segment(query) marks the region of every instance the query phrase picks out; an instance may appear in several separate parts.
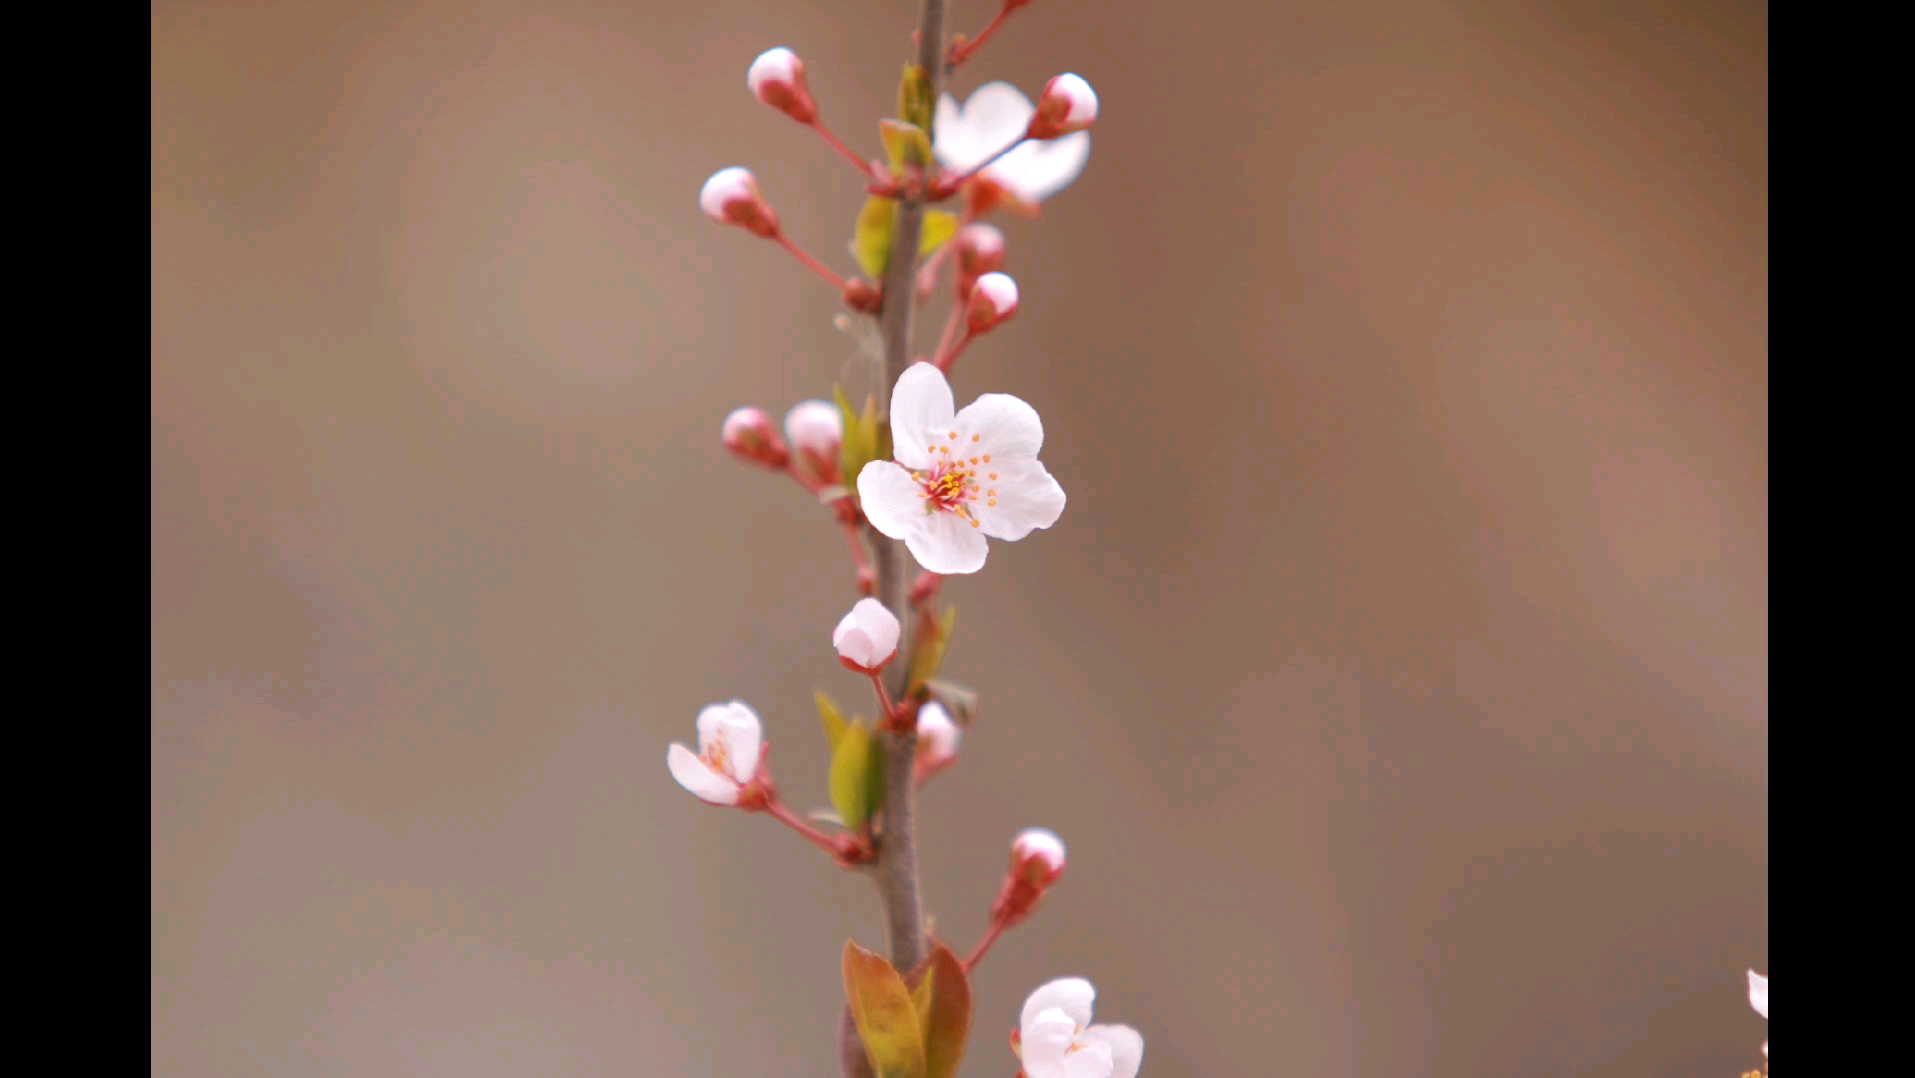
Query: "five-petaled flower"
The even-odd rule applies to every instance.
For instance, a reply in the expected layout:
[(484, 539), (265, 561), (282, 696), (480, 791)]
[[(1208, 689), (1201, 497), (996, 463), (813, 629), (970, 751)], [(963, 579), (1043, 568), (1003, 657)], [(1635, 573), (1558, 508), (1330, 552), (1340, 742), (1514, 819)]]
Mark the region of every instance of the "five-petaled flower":
[[(1769, 983), (1767, 977), (1749, 969), (1748, 974), (1748, 992), (1751, 1005), (1766, 1021), (1769, 1017), (1768, 996)], [(1768, 1057), (1768, 1043), (1766, 1039), (1762, 1046), (1763, 1056)]]
[[(944, 167), (960, 174), (972, 170), (1027, 134), (1037, 109), (1017, 87), (1002, 81), (988, 83), (975, 90), (961, 108), (950, 94), (942, 95), (936, 109), (934, 152)], [(1081, 131), (1053, 139), (1026, 141), (994, 160), (967, 183), (967, 197), (976, 216), (982, 214), (1001, 199), (1026, 214), (1035, 213), (1040, 204), (1069, 186), (1082, 173), (1090, 153), (1090, 133)]]
[(902, 539), (922, 568), (945, 575), (974, 573), (984, 565), (987, 555), (986, 536), (1007, 541), (1019, 540), (1036, 528), (1049, 528), (1060, 516), (1066, 502), (1064, 491), (1036, 457), (1043, 441), (1043, 426), (1037, 412), (1023, 400), (1007, 394), (984, 394), (961, 411), (955, 411), (953, 394), (943, 374), (932, 364), (918, 362), (904, 372), (893, 391), (890, 414), (895, 461), (872, 461), (858, 474), (857, 487), (864, 514), (877, 530), (894, 539)]
[(901, 633), (900, 621), (876, 598), (864, 598), (857, 602), (835, 627), (832, 640), (843, 664), (862, 673), (875, 673), (896, 655)]
[(1131, 1027), (1120, 1025), (1090, 1025), (1096, 989), (1083, 978), (1062, 978), (1038, 987), (1025, 1002), (1020, 1019), (1020, 1029), (1012, 1035), (1013, 1046), (1022, 1061), (1025, 1078), (1134, 1078), (1140, 1070), (1144, 1039)]
[(752, 800), (763, 793), (759, 775), (761, 759), (762, 731), (758, 717), (743, 701), (734, 700), (725, 704), (713, 704), (702, 709), (697, 719), (699, 751), (695, 754), (683, 744), (673, 743), (668, 751), (668, 766), (673, 777), (689, 791), (710, 804), (729, 806)]

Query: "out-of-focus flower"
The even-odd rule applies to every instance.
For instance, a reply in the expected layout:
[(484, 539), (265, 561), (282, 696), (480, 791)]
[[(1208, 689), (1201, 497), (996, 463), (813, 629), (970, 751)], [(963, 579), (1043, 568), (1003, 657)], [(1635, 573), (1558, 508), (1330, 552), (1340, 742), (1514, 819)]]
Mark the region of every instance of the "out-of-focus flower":
[(803, 124), (810, 124), (817, 119), (818, 110), (808, 88), (803, 61), (788, 48), (779, 47), (768, 50), (757, 57), (748, 70), (748, 87), (759, 100)]
[(775, 430), (768, 415), (760, 409), (753, 407), (741, 407), (728, 414), (722, 426), (721, 437), (725, 448), (742, 459), (777, 470), (783, 470), (789, 462), (788, 449)]
[[(958, 173), (968, 172), (1026, 135), (1037, 110), (1019, 89), (1006, 82), (990, 82), (976, 89), (961, 108), (951, 94), (942, 95), (936, 109), (934, 151), (944, 167)], [(1024, 142), (983, 168), (968, 184), (991, 189), (983, 198), (973, 196), (973, 204), (987, 206), (1004, 196), (1026, 212), (1034, 212), (1038, 206), (1070, 185), (1083, 171), (1090, 153), (1090, 135), (1082, 131), (1059, 138)]]
[(1040, 140), (1054, 139), (1086, 130), (1094, 124), (1098, 113), (1097, 97), (1087, 82), (1077, 75), (1068, 73), (1053, 78), (1047, 85), (1036, 107), (1029, 129), (1029, 138)]
[(1019, 295), (1017, 286), (1013, 278), (1000, 272), (990, 272), (979, 277), (970, 292), (966, 309), (967, 325), (970, 333), (977, 334), (988, 332), (1014, 315), (1018, 307)]
[(1062, 489), (1037, 458), (1043, 439), (1042, 421), (1030, 404), (1008, 394), (985, 394), (958, 413), (945, 375), (928, 362), (908, 367), (894, 388), (890, 411), (895, 461), (872, 461), (858, 474), (857, 485), (863, 511), (874, 527), (891, 538), (903, 540), (922, 568), (945, 575), (974, 573), (987, 558), (986, 536), (1006, 541), (1020, 540), (1034, 529), (1051, 527), (1061, 514), (1066, 499)]
[(1140, 1071), (1144, 1040), (1136, 1030), (1124, 1025), (1091, 1025), (1095, 988), (1083, 978), (1062, 978), (1041, 986), (1028, 997), (1021, 1012), (1019, 1028), (1012, 1040), (1027, 1078), (1134, 1078)]
[(967, 301), (977, 280), (984, 275), (1001, 270), (1005, 264), (1006, 254), (1005, 238), (1000, 230), (990, 224), (974, 223), (963, 228), (954, 240), (957, 263), (956, 286), (958, 297)]
[[(1769, 1017), (1768, 993), (1769, 989), (1768, 978), (1749, 969), (1748, 974), (1748, 994), (1751, 1005), (1766, 1021)], [(1762, 1048), (1764, 1056), (1768, 1057), (1768, 1043), (1765, 1038)]]
[(688, 790), (703, 800), (716, 805), (738, 805), (747, 790), (753, 789), (761, 758), (762, 728), (757, 715), (741, 701), (734, 700), (726, 704), (713, 704), (702, 709), (697, 719), (699, 751), (695, 754), (683, 744), (673, 743), (668, 752), (668, 766), (673, 777)]
[(762, 196), (755, 177), (748, 169), (736, 166), (723, 169), (712, 175), (701, 190), (699, 202), (701, 209), (708, 217), (721, 224), (743, 227), (754, 234), (766, 238), (777, 237), (780, 228), (777, 216)]
[(895, 657), (901, 633), (901, 626), (897, 618), (876, 598), (865, 598), (857, 602), (838, 624), (833, 633), (833, 644), (845, 665), (861, 672), (874, 673)]
[(934, 775), (955, 763), (963, 733), (943, 706), (933, 700), (920, 706), (917, 721), (917, 742), (914, 763), (914, 781), (921, 784)]
[(787, 413), (784, 423), (785, 435), (794, 454), (796, 469), (815, 484), (826, 485), (838, 483), (840, 454), (843, 437), (843, 419), (841, 410), (836, 404), (820, 400), (808, 400), (798, 404)]

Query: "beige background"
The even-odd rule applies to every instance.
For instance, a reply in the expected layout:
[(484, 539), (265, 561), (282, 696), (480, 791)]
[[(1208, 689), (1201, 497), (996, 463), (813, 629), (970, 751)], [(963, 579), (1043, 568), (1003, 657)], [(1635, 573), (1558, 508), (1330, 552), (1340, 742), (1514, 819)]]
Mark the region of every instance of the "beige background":
[[(1068, 839), (1072, 869), (1048, 906), (979, 970), (980, 1027), (966, 1075), (1002, 1078), (1016, 1069), (1004, 1041), (1024, 994), (1044, 978), (1080, 972), (1101, 986), (1099, 1015), (1145, 1032), (1147, 1076), (1732, 1075), (1757, 1064), (1766, 1026), (1744, 1002), (1743, 968), (1767, 968), (1768, 168), (1767, 5), (1668, 3), (1038, 2), (958, 82), (1084, 74), (1104, 102), (1089, 170), (1035, 222), (1004, 220), (1024, 310), (959, 365), (958, 398), (1010, 390), (1042, 411), (1065, 516), (948, 589), (963, 615), (950, 671), (986, 698), (963, 762), (925, 795), (926, 889), (940, 928), (966, 947), (980, 930), (1013, 831), (1042, 823)], [(872, 153), (914, 16), (908, 3), (156, 3), (153, 13), (153, 1058), (159, 1075), (827, 1075), (843, 939), (880, 940), (872, 892), (763, 819), (703, 809), (668, 780), (663, 755), (704, 703), (739, 695), (765, 715), (784, 788), (803, 807), (825, 800), (813, 686), (865, 702), (827, 643), (853, 592), (840, 536), (796, 488), (734, 465), (716, 442), (727, 409), (827, 394), (849, 355), (833, 296), (771, 247), (699, 216), (698, 185), (720, 166), (750, 164), (799, 240), (839, 266), (861, 184), (805, 132), (750, 100), (743, 72), (758, 50), (785, 43), (805, 56), (828, 119)], [(990, 10), (958, 0), (953, 28), (980, 28)]]

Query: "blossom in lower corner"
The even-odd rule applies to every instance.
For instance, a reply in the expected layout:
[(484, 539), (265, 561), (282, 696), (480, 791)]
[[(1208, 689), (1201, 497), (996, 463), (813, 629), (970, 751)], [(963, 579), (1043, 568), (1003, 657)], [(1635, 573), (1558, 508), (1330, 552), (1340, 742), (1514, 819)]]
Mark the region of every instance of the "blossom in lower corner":
[(690, 792), (709, 803), (728, 806), (738, 805), (748, 792), (757, 790), (763, 731), (756, 713), (740, 700), (722, 704), (713, 704), (702, 709), (697, 719), (698, 753), (674, 742), (668, 752), (668, 766), (673, 777)]
[(875, 673), (896, 655), (901, 634), (900, 621), (876, 598), (865, 598), (856, 603), (837, 625), (833, 633), (833, 644), (845, 666), (863, 673)]
[[(1769, 984), (1767, 977), (1749, 969), (1748, 974), (1748, 994), (1751, 1005), (1765, 1020), (1769, 1018), (1768, 995)], [(1762, 1046), (1763, 1056), (1768, 1057), (1768, 1042), (1765, 1040)]]
[[(957, 173), (968, 172), (1027, 134), (1038, 109), (1010, 82), (989, 82), (975, 90), (961, 108), (949, 93), (940, 97), (934, 120), (934, 153), (945, 167)], [(1027, 213), (1070, 185), (1082, 173), (1090, 153), (1090, 134), (1082, 131), (1057, 138), (1024, 142), (990, 163), (967, 183), (967, 197), (980, 214), (1002, 197)]]
[(1013, 1047), (1020, 1057), (1026, 1078), (1134, 1078), (1140, 1070), (1144, 1039), (1131, 1027), (1120, 1025), (1091, 1025), (1095, 988), (1083, 978), (1061, 978), (1041, 986), (1028, 997), (1021, 1012), (1019, 1029), (1012, 1036)]
[(984, 394), (961, 411), (955, 411), (953, 394), (943, 374), (932, 364), (919, 362), (906, 370), (894, 388), (890, 412), (895, 461), (868, 462), (856, 479), (864, 515), (877, 530), (894, 539), (902, 539), (922, 568), (945, 576), (979, 571), (987, 558), (987, 537), (1014, 542), (1038, 528), (1049, 528), (1060, 516), (1066, 500), (1063, 490), (1037, 458), (1043, 439), (1043, 426), (1037, 412), (1023, 400), (1007, 394)]

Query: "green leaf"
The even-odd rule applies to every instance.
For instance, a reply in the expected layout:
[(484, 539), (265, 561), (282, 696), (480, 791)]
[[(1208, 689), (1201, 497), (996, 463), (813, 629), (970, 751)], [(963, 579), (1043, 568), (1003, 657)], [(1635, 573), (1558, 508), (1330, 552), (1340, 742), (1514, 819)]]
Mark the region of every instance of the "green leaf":
[(875, 459), (889, 459), (891, 451), (888, 426), (878, 419), (876, 397), (868, 396), (863, 413), (854, 412), (841, 387), (834, 386), (834, 394), (843, 418), (844, 433), (841, 448), (841, 473), (849, 483), (854, 483), (866, 464)]
[(919, 1016), (926, 1052), (927, 1078), (953, 1078), (957, 1073), (965, 1050), (973, 1014), (972, 991), (962, 962), (940, 941), (931, 955), (905, 982), (913, 988), (912, 999)]
[(830, 696), (821, 690), (814, 690), (814, 696), (830, 747), (835, 751), (845, 734), (847, 726), (842, 713)]
[(923, 215), (919, 255), (928, 256), (954, 237), (960, 226), (960, 218), (955, 214), (928, 208)]
[(956, 606), (948, 606), (939, 620), (921, 622), (913, 655), (909, 694), (922, 699), (928, 696), (927, 683), (939, 675), (954, 628), (956, 613)]
[(894, 200), (871, 194), (867, 199), (857, 218), (852, 245), (853, 254), (867, 277), (874, 281), (881, 281), (889, 261), (895, 224), (896, 205)]
[(829, 775), (829, 788), (832, 802), (846, 828), (853, 831), (862, 831), (882, 802), (884, 790), (883, 765), (883, 747), (876, 735), (861, 719), (855, 719), (845, 727), (834, 748)]
[(843, 952), (843, 978), (851, 1015), (876, 1078), (929, 1078), (923, 1027), (902, 977), (885, 959), (848, 939)]
[(914, 124), (891, 119), (882, 119), (880, 123), (880, 133), (894, 177), (903, 177), (906, 164), (922, 168), (929, 167), (933, 160), (932, 146), (929, 138), (922, 128)]
[(906, 64), (900, 84), (898, 115), (900, 119), (919, 128), (929, 136), (933, 131), (934, 103), (932, 98), (929, 74), (926, 69), (915, 64)]

